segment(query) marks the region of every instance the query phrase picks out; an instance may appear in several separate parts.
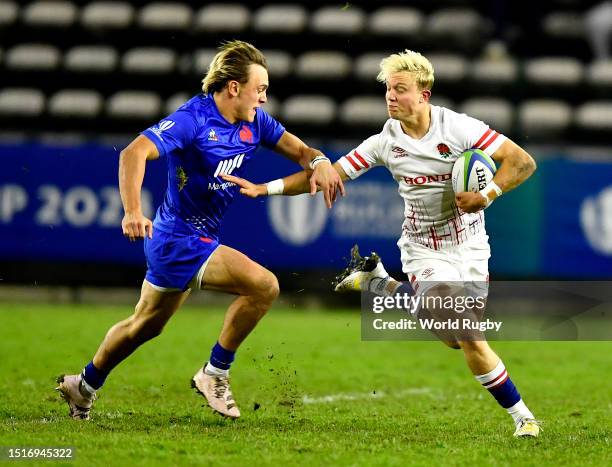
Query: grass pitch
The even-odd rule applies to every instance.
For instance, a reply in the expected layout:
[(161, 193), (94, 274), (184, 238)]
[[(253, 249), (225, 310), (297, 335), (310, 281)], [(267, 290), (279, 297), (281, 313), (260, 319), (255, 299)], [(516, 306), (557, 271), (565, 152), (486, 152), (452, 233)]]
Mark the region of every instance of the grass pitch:
[(74, 465), (428, 465), (611, 465), (612, 390), (609, 377), (612, 348), (611, 342), (531, 342), (493, 343), (528, 405), (545, 424), (540, 439), (514, 439), (511, 419), (473, 379), (460, 354), (436, 342), (361, 342), (359, 311), (320, 312), (273, 309), (239, 350), (232, 372), (233, 392), (244, 416), (238, 421), (225, 420), (212, 413), (189, 386), (189, 380), (209, 354), (221, 325), (223, 310), (184, 308), (173, 318), (161, 336), (146, 344), (113, 372), (95, 404), (90, 422), (76, 422), (67, 417), (68, 408), (53, 390), (58, 373), (76, 373), (88, 362), (108, 327), (131, 313), (129, 307), (0, 304), (2, 375), (0, 383), (0, 446), (76, 446)]

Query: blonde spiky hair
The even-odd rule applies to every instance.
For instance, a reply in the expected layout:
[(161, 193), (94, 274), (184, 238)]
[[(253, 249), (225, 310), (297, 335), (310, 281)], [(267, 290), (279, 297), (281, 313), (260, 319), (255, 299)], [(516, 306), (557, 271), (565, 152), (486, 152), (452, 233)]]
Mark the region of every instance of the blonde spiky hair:
[(376, 80), (385, 83), (391, 74), (404, 71), (412, 73), (415, 77), (417, 86), (421, 90), (431, 90), (434, 82), (434, 71), (433, 66), (429, 60), (424, 56), (417, 52), (407, 49), (403, 52), (393, 54), (383, 59), (380, 63), (380, 71)]

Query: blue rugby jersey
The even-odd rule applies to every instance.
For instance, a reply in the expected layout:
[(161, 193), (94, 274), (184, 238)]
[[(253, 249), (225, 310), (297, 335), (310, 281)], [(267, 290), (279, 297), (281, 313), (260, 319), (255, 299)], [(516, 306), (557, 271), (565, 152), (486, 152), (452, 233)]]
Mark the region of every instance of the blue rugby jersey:
[(274, 148), (285, 130), (283, 126), (259, 107), (254, 122), (229, 123), (219, 112), (212, 95), (200, 94), (189, 100), (172, 114), (155, 125), (141, 132), (155, 144), (160, 155), (165, 157), (168, 169), (168, 187), (163, 202), (157, 211), (153, 224), (155, 228), (165, 232), (189, 235), (194, 233), (217, 240), (222, 219), (229, 205), (238, 191), (238, 187), (221, 179), (220, 174), (240, 176), (259, 145)]

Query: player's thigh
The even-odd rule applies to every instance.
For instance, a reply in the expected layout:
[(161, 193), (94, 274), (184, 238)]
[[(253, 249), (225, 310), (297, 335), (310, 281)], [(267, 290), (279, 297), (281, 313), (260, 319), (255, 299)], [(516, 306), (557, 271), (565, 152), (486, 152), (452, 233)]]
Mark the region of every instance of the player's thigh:
[(476, 302), (474, 309), (475, 315), (478, 320), (482, 319), (485, 311), (489, 288), (489, 276), (488, 263), (490, 256), (490, 245), (485, 241), (468, 242), (462, 246), (460, 254), (462, 269), (462, 278), (464, 282), (466, 290), (466, 295), (471, 296)]
[(274, 274), (239, 251), (224, 245), (220, 245), (209, 260), (202, 277), (201, 288), (209, 290), (216, 290), (241, 295), (249, 295), (258, 294), (274, 296), (278, 295), (278, 282)]
[(190, 291), (167, 290), (153, 285), (146, 280), (144, 280), (142, 285), (140, 298), (136, 306), (135, 311), (134, 318), (138, 320), (166, 322), (182, 305), (189, 295)]
[[(456, 264), (444, 258), (431, 257), (422, 259), (416, 258), (411, 260), (405, 265), (404, 269), (413, 288), (416, 294), (425, 296), (434, 294), (438, 295), (446, 293), (448, 294), (452, 293), (456, 285), (461, 282), (461, 272)], [(434, 288), (435, 292), (429, 292)]]

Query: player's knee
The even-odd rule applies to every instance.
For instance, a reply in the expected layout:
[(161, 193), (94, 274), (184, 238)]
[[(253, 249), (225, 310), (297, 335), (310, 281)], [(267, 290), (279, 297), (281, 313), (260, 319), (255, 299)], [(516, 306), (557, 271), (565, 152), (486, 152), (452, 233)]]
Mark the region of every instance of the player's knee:
[(466, 353), (472, 353), (485, 354), (489, 352), (490, 348), (487, 342), (483, 340), (465, 340), (463, 341), (459, 341), (458, 343), (461, 349)]
[(279, 285), (278, 280), (274, 274), (268, 271), (266, 271), (260, 278), (258, 282), (258, 295), (264, 300), (269, 303), (273, 302), (280, 294), (280, 289)]
[(141, 342), (144, 342), (160, 335), (165, 327), (167, 320), (162, 318), (163, 310), (157, 310), (149, 308), (139, 303), (136, 308), (136, 312), (133, 316), (129, 318), (129, 329), (128, 334), (130, 339)]
[(444, 340), (443, 343), (450, 348), (456, 350), (461, 349), (461, 345), (456, 341), (452, 341)]

